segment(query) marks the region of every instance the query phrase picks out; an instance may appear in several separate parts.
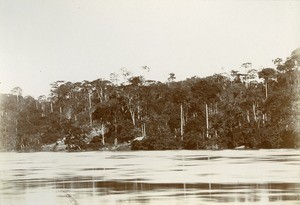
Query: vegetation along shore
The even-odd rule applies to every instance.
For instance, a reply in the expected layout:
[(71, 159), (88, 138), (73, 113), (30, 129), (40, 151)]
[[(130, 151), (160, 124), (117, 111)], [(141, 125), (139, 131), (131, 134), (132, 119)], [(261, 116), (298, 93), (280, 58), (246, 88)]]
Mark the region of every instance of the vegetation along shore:
[[(192, 77), (182, 81), (176, 81), (176, 74), (170, 73), (165, 83), (146, 79), (142, 76), (134, 76), (126, 69), (122, 68), (122, 76), (112, 73), (110, 80), (98, 79), (93, 81), (73, 82), (58, 81), (54, 82), (49, 97), (41, 96), (37, 99), (30, 96), (22, 96), (22, 89), (18, 87), (14, 88), (11, 94), (1, 94), (0, 111), (0, 151), (39, 151), (43, 150), (54, 151), (116, 150), (155, 150), (188, 149), (230, 149), (238, 147), (243, 148), (295, 148), (299, 147), (300, 128), (299, 123), (299, 113), (300, 47), (292, 52), (285, 60), (278, 58), (274, 60), (274, 68), (262, 68), (258, 70), (252, 68), (252, 64), (247, 62), (237, 69), (228, 74), (222, 73), (202, 78), (198, 77)], [(142, 66), (146, 73), (151, 68)], [(119, 76), (125, 81), (120, 82)]]

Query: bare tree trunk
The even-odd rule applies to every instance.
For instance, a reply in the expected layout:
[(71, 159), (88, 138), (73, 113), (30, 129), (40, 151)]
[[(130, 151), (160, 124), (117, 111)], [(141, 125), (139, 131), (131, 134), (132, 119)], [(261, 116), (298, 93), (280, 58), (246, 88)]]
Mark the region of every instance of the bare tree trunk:
[(104, 96), (103, 90), (101, 86), (100, 88), (101, 98), (101, 102), (103, 102)]
[(144, 123), (143, 125), (142, 123), (141, 128), (142, 137), (144, 137)]
[(60, 113), (59, 118), (61, 124), (62, 118), (62, 114), (61, 116), (62, 112), (62, 108), (60, 107), (59, 109)]
[(265, 97), (267, 100), (268, 94), (268, 84), (266, 80), (265, 87)]
[(105, 145), (105, 134), (104, 125), (103, 122), (101, 126), (102, 136), (102, 144)]
[(206, 114), (206, 135), (207, 139), (209, 136), (208, 132), (209, 126), (208, 122), (209, 124), (208, 117), (208, 109), (207, 104), (205, 104)]
[(134, 127), (136, 125), (135, 118), (135, 113), (133, 109), (130, 109), (130, 112), (132, 120)]
[(96, 89), (98, 96), (100, 102), (102, 103), (104, 98), (103, 90), (101, 86), (100, 88), (100, 92), (99, 93), (98, 89)]
[(16, 124), (16, 134), (18, 134), (18, 122), (17, 118), (15, 122)]
[(253, 109), (254, 121), (257, 122), (256, 111), (256, 107), (254, 103), (253, 104)]
[(146, 126), (144, 122), (142, 125), (141, 132), (142, 130), (142, 136), (143, 138), (146, 137)]
[(93, 126), (92, 114), (90, 110), (89, 112), (89, 116), (90, 126)]
[(250, 123), (250, 121), (249, 110), (246, 110), (247, 118), (248, 123)]
[(41, 109), (42, 107), (42, 117), (45, 117), (45, 106), (42, 102)]
[(53, 105), (51, 101), (50, 106), (51, 113), (53, 113)]
[(88, 93), (88, 95), (89, 107), (91, 110), (92, 105), (91, 104), (91, 93)]
[(100, 92), (97, 90), (98, 97), (100, 102), (102, 103), (102, 100)]
[(91, 93), (88, 93), (89, 107), (88, 111), (89, 109), (89, 116), (90, 126), (93, 126), (92, 115), (92, 109), (91, 111), (92, 107), (91, 98)]
[(142, 119), (141, 118), (141, 115), (140, 114), (141, 110), (139, 105), (137, 106), (138, 120)]
[(184, 129), (183, 131), (184, 127), (184, 118), (183, 107), (181, 103), (181, 128), (180, 126), (181, 132), (181, 140), (183, 140), (183, 139)]

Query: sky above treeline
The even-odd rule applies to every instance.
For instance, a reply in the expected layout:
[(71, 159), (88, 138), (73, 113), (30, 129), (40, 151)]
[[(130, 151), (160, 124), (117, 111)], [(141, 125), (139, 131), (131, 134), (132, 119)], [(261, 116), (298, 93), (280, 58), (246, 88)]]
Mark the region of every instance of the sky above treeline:
[[(218, 73), (227, 72), (240, 69), (242, 63), (251, 62), (254, 68), (273, 67), (272, 60), (278, 57), (287, 58), (293, 50), (300, 46), (300, 1), (240, 1), (158, 0), (59, 0), (50, 0), (46, 1), (34, 0), (0, 0), (0, 93), (9, 93), (14, 87), (19, 86), (23, 89), (23, 95), (30, 95), (37, 97), (43, 94), (48, 96), (50, 89), (50, 84), (58, 80), (62, 80), (74, 82), (102, 78), (109, 79), (112, 72), (119, 73), (120, 69), (124, 67), (131, 71), (134, 75), (143, 75), (148, 79), (166, 82), (169, 73), (174, 72), (178, 81), (194, 76), (202, 77)], [(142, 68), (145, 64), (150, 68), (150, 72), (143, 73)]]

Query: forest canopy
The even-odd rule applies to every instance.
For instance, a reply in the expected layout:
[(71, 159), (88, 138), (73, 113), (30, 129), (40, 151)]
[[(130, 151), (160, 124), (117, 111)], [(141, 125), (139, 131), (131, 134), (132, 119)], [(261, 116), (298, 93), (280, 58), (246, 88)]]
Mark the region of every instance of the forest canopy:
[[(300, 128), (299, 123), (299, 87), (300, 47), (291, 53), (285, 60), (278, 58), (274, 60), (274, 68), (253, 69), (250, 62), (242, 64), (240, 69), (234, 70), (229, 74), (222, 73), (202, 78), (194, 77), (181, 81), (176, 81), (176, 74), (170, 73), (166, 83), (146, 79), (142, 76), (134, 76), (126, 69), (122, 69), (122, 78), (126, 80), (121, 83), (116, 73), (112, 73), (110, 80), (100, 79), (92, 81), (72, 82), (58, 81), (51, 84), (52, 89), (49, 96), (40, 96), (36, 99), (30, 96), (23, 96), (21, 87), (13, 88), (11, 94), (1, 94), (0, 109), (0, 150), (33, 151), (42, 150), (46, 145), (63, 143), (68, 151), (85, 150), (96, 150), (112, 147), (125, 142), (133, 150), (199, 149), (229, 149), (241, 146), (248, 148), (292, 148), (299, 147)], [(147, 66), (142, 66), (147, 71), (151, 69)]]

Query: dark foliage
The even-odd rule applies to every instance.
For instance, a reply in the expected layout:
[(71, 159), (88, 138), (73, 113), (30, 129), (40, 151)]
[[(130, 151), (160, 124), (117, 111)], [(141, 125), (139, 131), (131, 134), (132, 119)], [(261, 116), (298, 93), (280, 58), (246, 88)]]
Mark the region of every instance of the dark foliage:
[(175, 73), (171, 73), (167, 83), (145, 80), (143, 76), (132, 76), (127, 82), (117, 85), (102, 79), (72, 83), (61, 81), (53, 82), (50, 97), (41, 96), (37, 99), (27, 96), (23, 97), (21, 88), (15, 87), (12, 94), (0, 94), (0, 150), (39, 150), (45, 145), (64, 141), (69, 151), (98, 150), (104, 147), (111, 147), (119, 143), (131, 143), (133, 150), (201, 149), (223, 149), (244, 146), (248, 148), (292, 148), (299, 147), (299, 113), (300, 53), (298, 48), (284, 61), (278, 58), (274, 60), (275, 68), (265, 68), (259, 71), (251, 70), (247, 73), (236, 71), (231, 71), (232, 79), (225, 75), (217, 74), (204, 78), (193, 77), (176, 83)]

